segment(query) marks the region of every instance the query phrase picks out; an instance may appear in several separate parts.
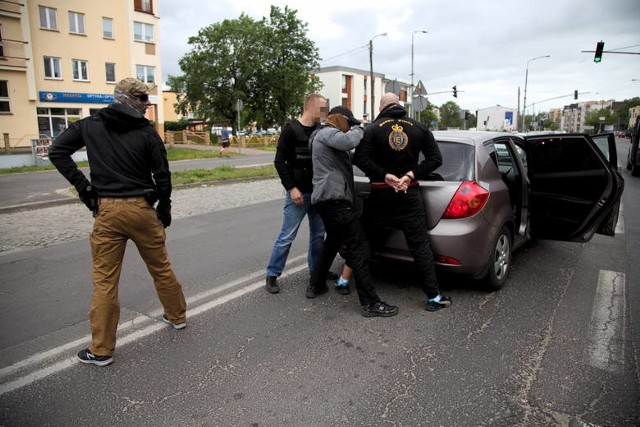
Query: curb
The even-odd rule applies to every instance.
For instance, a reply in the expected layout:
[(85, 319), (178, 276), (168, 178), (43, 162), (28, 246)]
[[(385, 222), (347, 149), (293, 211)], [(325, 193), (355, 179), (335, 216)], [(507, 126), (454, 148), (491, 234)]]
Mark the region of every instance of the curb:
[[(79, 199), (75, 197), (67, 197), (63, 198), (45, 201), (20, 204), (3, 207), (0, 207), (0, 215), (5, 214), (58, 206), (74, 203), (80, 203)], [(258, 181), (277, 178), (277, 174), (258, 177), (239, 178), (224, 180), (209, 181), (184, 184), (178, 184), (173, 186), (174, 190), (186, 189), (205, 186), (218, 186), (245, 182)]]

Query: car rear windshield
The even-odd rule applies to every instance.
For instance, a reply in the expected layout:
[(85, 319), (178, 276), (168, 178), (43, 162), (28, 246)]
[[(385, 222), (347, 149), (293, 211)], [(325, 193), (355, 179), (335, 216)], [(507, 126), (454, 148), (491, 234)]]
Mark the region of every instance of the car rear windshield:
[[(474, 147), (470, 145), (450, 142), (437, 142), (443, 158), (443, 162), (441, 166), (428, 176), (426, 180), (441, 181), (466, 181), (474, 179)], [(365, 174), (355, 166), (353, 168), (355, 176), (365, 176)], [(420, 162), (425, 158), (421, 152), (419, 160)]]
[(445, 142), (439, 141), (438, 145), (442, 155), (443, 161), (442, 165), (431, 174), (433, 180), (456, 181), (466, 181), (474, 179), (474, 147), (470, 145), (450, 142)]

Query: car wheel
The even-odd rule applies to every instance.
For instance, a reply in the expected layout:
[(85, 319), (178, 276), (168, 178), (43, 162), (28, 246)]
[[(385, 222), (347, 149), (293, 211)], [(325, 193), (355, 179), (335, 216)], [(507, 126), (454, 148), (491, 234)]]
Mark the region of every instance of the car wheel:
[(487, 274), (484, 280), (485, 284), (488, 289), (493, 291), (501, 289), (506, 282), (511, 265), (511, 260), (512, 240), (511, 233), (505, 225), (501, 230), (493, 246), (493, 250), (488, 260), (487, 270)]

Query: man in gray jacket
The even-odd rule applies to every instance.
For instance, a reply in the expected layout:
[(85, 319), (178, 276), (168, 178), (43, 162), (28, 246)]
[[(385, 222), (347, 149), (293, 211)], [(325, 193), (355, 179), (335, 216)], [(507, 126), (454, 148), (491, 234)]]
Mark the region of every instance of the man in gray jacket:
[(354, 208), (354, 184), (351, 157), (351, 151), (359, 144), (363, 134), (360, 123), (346, 107), (338, 106), (330, 111), (324, 125), (311, 136), (309, 145), (312, 156), (313, 174), (313, 191), (311, 197), (311, 202), (323, 220), (326, 234), (323, 250), (313, 269), (309, 285), (306, 292), (307, 298), (313, 298), (328, 291), (326, 283), (329, 269), (340, 247), (345, 244), (347, 250), (346, 255), (347, 264), (353, 269), (358, 294), (364, 317), (389, 317), (397, 314), (398, 308), (381, 301), (374, 289), (368, 266), (369, 256), (368, 245), (361, 227), (358, 214)]

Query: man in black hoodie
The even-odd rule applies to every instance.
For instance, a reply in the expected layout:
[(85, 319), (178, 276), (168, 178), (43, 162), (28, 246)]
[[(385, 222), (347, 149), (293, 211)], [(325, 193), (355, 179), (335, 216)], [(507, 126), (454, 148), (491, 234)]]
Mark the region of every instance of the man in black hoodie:
[[(78, 358), (82, 363), (106, 366), (112, 363), (120, 311), (118, 299), (118, 286), (126, 244), (129, 239), (133, 241), (153, 278), (157, 293), (164, 309), (162, 320), (178, 330), (186, 327), (186, 304), (182, 289), (169, 261), (165, 243), (165, 228), (171, 224), (171, 176), (163, 142), (144, 114), (150, 104), (148, 91), (153, 88), (134, 78), (127, 78), (117, 83), (114, 92), (114, 103), (91, 116), (73, 123), (54, 142), (49, 151), (49, 158), (56, 168), (77, 189), (80, 199), (94, 215), (95, 221), (90, 240), (93, 259), (92, 279), (93, 291), (90, 319), (92, 334), (91, 346), (78, 352)], [(82, 147), (86, 147), (90, 170), (90, 182), (70, 156)]]
[[(426, 217), (423, 200), (418, 184), (418, 179), (424, 179), (442, 164), (442, 157), (437, 144), (431, 132), (423, 124), (408, 117), (405, 110), (398, 102), (398, 96), (392, 93), (385, 93), (381, 99), (380, 112), (375, 121), (365, 129), (363, 139), (356, 149), (353, 161), (369, 178), (371, 183), (371, 192), (364, 205), (363, 222), (373, 249), (385, 238), (381, 231), (389, 227), (401, 229), (407, 242), (409, 249), (422, 276), (421, 286), (427, 296), (426, 311), (435, 311), (449, 306), (452, 300), (440, 293), (434, 266), (434, 259), (427, 231)], [(424, 155), (424, 159), (419, 161), (420, 152)]]

